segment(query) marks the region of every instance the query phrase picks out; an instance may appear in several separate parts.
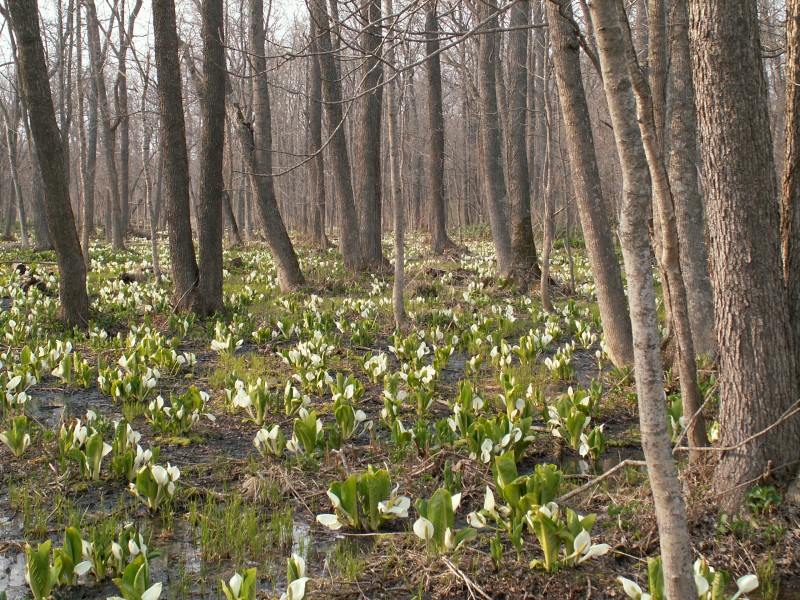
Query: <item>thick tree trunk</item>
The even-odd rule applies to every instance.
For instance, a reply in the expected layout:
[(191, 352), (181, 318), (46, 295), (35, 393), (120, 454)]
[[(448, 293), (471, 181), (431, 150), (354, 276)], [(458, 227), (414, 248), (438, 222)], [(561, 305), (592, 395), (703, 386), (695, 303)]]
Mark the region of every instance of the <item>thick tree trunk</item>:
[(688, 15), (687, 0), (672, 0), (669, 43), (670, 53), (670, 71), (668, 81), (667, 107), (668, 135), (668, 159), (669, 178), (673, 194), (681, 255), (681, 270), (685, 281), (691, 329), (695, 350), (698, 355), (713, 355), (715, 350), (713, 293), (708, 268), (708, 254), (705, 235), (704, 210), (698, 181), (697, 120), (691, 72), (691, 61), (688, 34)]
[(383, 255), (381, 243), (381, 217), (382, 195), (381, 164), (381, 127), (383, 66), (379, 56), (381, 48), (381, 9), (380, 0), (369, 0), (362, 9), (363, 17), (363, 29), (361, 35), (361, 50), (364, 56), (362, 83), (363, 102), (357, 149), (357, 181), (359, 221), (362, 255), (367, 266), (383, 270), (389, 267), (388, 262)]
[(159, 105), (161, 116), (161, 146), (164, 163), (163, 173), (170, 254), (175, 288), (174, 293), (177, 310), (192, 310), (199, 300), (198, 293), (199, 273), (193, 245), (190, 213), (189, 176), (183, 103), (174, 0), (152, 0)]
[(650, 174), (636, 116), (636, 103), (629, 79), (624, 43), (616, 3), (605, 0), (591, 0), (589, 6), (598, 46), (604, 84), (623, 175), (623, 207), (620, 226), (620, 236), (627, 274), (635, 359), (635, 373), (643, 448), (647, 462), (659, 529), (661, 553), (664, 564), (665, 593), (668, 599), (689, 599), (697, 596), (691, 565), (692, 549), (681, 489), (668, 435), (659, 334), (647, 223), (650, 206)]
[(527, 123), (527, 63), (530, 17), (530, 0), (521, 0), (510, 8), (509, 57), (508, 74), (509, 82), (509, 104), (507, 124), (507, 135), (509, 150), (508, 170), (509, 174), (509, 195), (513, 209), (512, 220), (512, 247), (515, 277), (521, 289), (526, 289), (531, 281), (541, 279), (542, 273), (538, 265), (536, 248), (532, 227), (530, 201), (531, 193), (526, 137)]
[(481, 110), (480, 119), (481, 124), (484, 174), (489, 217), (496, 254), (498, 276), (505, 278), (512, 274), (513, 262), (513, 255), (508, 223), (507, 194), (502, 165), (503, 158), (497, 96), (495, 66), (497, 47), (497, 35), (495, 31), (499, 25), (495, 0), (487, 0), (480, 8), (481, 21), (486, 20), (486, 28), (491, 31), (480, 36), (479, 45), (478, 74)]
[(89, 48), (98, 106), (100, 117), (100, 130), (106, 165), (112, 212), (112, 247), (117, 250), (124, 249), (124, 227), (118, 175), (115, 153), (115, 137), (103, 70), (104, 61), (101, 51), (99, 23), (94, 0), (83, 0), (87, 11), (87, 21)]
[(779, 204), (773, 157), (766, 81), (762, 66), (756, 0), (726, 1), (690, 0), (690, 34), (692, 62), (698, 109), (701, 154), (706, 177), (707, 210), (711, 237), (711, 276), (715, 300), (715, 324), (719, 363), (721, 444), (735, 449), (724, 452), (714, 473), (714, 486), (725, 511), (739, 510), (750, 485), (769, 474), (782, 478), (794, 474), (800, 455), (800, 420), (796, 416), (765, 432), (798, 400), (797, 358), (789, 349), (791, 340), (788, 299), (783, 277), (779, 231)]
[(632, 365), (634, 360), (631, 325), (619, 262), (615, 250), (601, 185), (587, 102), (582, 79), (579, 54), (580, 44), (569, 22), (559, 14), (559, 7), (568, 16), (573, 15), (568, 0), (547, 3), (547, 15), (553, 50), (553, 60), (562, 111), (566, 127), (566, 138), (572, 174), (572, 182), (592, 273), (595, 280), (597, 299), (606, 342), (612, 362), (617, 366)]
[(224, 34), (224, 17), (223, 0), (204, 0), (201, 5), (203, 51), (203, 71), (204, 93), (200, 96), (202, 127), (200, 157), (200, 186), (197, 203), (199, 246), (199, 280), (198, 293), (202, 301), (202, 312), (207, 316), (224, 310), (223, 296), (222, 201), (224, 190), (223, 165), (225, 134), (225, 86), (226, 80)]
[(445, 184), (445, 139), (442, 94), (441, 61), (439, 54), (440, 47), (436, 0), (429, 0), (425, 6), (426, 52), (429, 57), (425, 64), (428, 86), (428, 116), (429, 138), (428, 173), (428, 202), (429, 230), (431, 238), (431, 251), (438, 256), (448, 250), (455, 250), (458, 246), (447, 236), (446, 225)]
[(787, 0), (787, 35), (786, 76), (789, 83), (786, 90), (785, 125), (785, 148), (781, 202), (781, 228), (783, 259), (783, 268), (787, 291), (790, 321), (793, 325), (794, 354), (797, 358), (800, 348), (800, 0)]
[(31, 198), (31, 203), (34, 225), (35, 243), (34, 247), (36, 251), (40, 251), (53, 249), (52, 237), (48, 225), (43, 189), (44, 185), (41, 166), (39, 160), (39, 152), (36, 146), (35, 138), (32, 133), (27, 101), (23, 93), (20, 98), (21, 117), (28, 142), (29, 163), (31, 168), (31, 177), (34, 189)]
[(311, 18), (315, 23), (318, 34), (317, 39), (324, 97), (330, 138), (330, 153), (332, 158), (338, 208), (339, 245), (345, 267), (349, 270), (361, 270), (364, 266), (357, 226), (357, 219), (351, 175), (350, 163), (345, 133), (345, 127), (342, 103), (342, 89), (331, 40), (330, 20), (324, 0), (311, 0), (308, 4)]
[(8, 4), (18, 42), (19, 54), (18, 64), (20, 77), (30, 114), (30, 122), (39, 162), (48, 174), (43, 186), (47, 223), (55, 248), (59, 270), (59, 286), (62, 317), (68, 325), (83, 328), (88, 325), (88, 298), (86, 284), (86, 273), (74, 221), (66, 179), (62, 140), (57, 126), (42, 42), (40, 35), (37, 3), (26, 0), (10, 0)]

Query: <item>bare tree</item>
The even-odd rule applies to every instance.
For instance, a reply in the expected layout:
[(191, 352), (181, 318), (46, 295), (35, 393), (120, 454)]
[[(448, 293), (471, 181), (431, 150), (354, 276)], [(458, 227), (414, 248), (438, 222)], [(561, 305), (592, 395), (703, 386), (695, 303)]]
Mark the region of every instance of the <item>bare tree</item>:
[(566, 0), (547, 3), (547, 16), (553, 48), (553, 60), (562, 111), (566, 127), (566, 138), (578, 211), (595, 285), (601, 319), (611, 360), (618, 366), (634, 364), (633, 346), (630, 322), (620, 268), (613, 241), (601, 184), (588, 106), (584, 89), (579, 56), (580, 41), (573, 27), (571, 4)]
[(36, 144), (38, 160), (49, 176), (43, 180), (43, 189), (47, 223), (55, 248), (59, 270), (59, 286), (61, 305), (61, 316), (68, 325), (82, 328), (87, 326), (89, 305), (86, 284), (86, 272), (74, 221), (66, 179), (62, 140), (57, 126), (40, 32), (37, 3), (24, 0), (10, 0), (8, 4), (19, 46), (18, 69), (24, 93), (29, 109), (31, 130)]
[(589, 9), (596, 36), (602, 74), (623, 175), (623, 205), (620, 227), (620, 237), (627, 275), (634, 348), (634, 359), (642, 443), (647, 462), (659, 529), (661, 554), (664, 565), (665, 595), (669, 598), (694, 598), (697, 594), (691, 567), (692, 549), (684, 503), (668, 433), (659, 334), (647, 223), (650, 206), (650, 173), (636, 116), (636, 103), (628, 73), (628, 61), (616, 3), (605, 0), (590, 0)]

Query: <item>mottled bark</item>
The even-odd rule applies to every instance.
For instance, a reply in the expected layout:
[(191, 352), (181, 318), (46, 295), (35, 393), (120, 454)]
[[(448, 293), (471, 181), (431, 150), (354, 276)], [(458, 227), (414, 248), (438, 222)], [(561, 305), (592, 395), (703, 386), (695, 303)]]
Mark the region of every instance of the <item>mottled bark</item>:
[(309, 85), (309, 112), (308, 116), (309, 124), (309, 153), (313, 155), (310, 161), (310, 180), (309, 184), (311, 196), (311, 226), (312, 238), (315, 245), (323, 250), (327, 250), (331, 244), (327, 237), (325, 230), (326, 195), (322, 138), (322, 85), (318, 52), (316, 28), (312, 19), (311, 26)]
[(710, 233), (711, 278), (715, 297), (715, 326), (719, 361), (720, 421), (721, 445), (736, 448), (723, 453), (714, 472), (714, 485), (724, 511), (739, 510), (749, 487), (769, 473), (778, 478), (792, 476), (800, 459), (800, 420), (797, 416), (751, 440), (754, 436), (774, 424), (799, 397), (795, 355), (790, 350), (789, 311), (781, 261), (779, 205), (768, 110), (768, 95), (761, 57), (756, 0), (726, 1), (690, 0), (690, 35), (693, 76), (695, 81), (701, 155), (706, 179), (707, 210)]
[(574, 31), (566, 19), (559, 14), (559, 5), (566, 15), (571, 16), (571, 8), (567, 0), (547, 4), (547, 15), (552, 43), (554, 68), (566, 130), (566, 137), (572, 176), (572, 182), (591, 269), (595, 282), (597, 299), (606, 342), (612, 362), (617, 366), (632, 365), (634, 359), (631, 325), (619, 262), (615, 250), (601, 185), (589, 112), (582, 80), (579, 51), (580, 43)]
[(9, 168), (14, 198), (9, 200), (9, 204), (12, 208), (8, 211), (9, 218), (6, 224), (5, 238), (10, 235), (11, 221), (14, 214), (13, 207), (15, 202), (20, 225), (21, 243), (23, 248), (29, 248), (29, 243), (23, 194), (18, 171), (17, 148), (17, 133), (19, 122), (19, 100), (15, 91), (10, 107), (6, 108), (5, 103), (0, 103), (0, 109), (3, 117), (6, 146), (9, 162)]
[(9, 0), (8, 4), (18, 42), (19, 55), (18, 62), (19, 75), (29, 110), (31, 131), (36, 145), (38, 161), (49, 176), (42, 181), (47, 223), (56, 253), (59, 271), (59, 287), (61, 306), (60, 315), (68, 325), (83, 328), (87, 326), (89, 305), (86, 284), (86, 272), (74, 221), (66, 179), (62, 140), (57, 126), (42, 42), (40, 34), (37, 3), (27, 0)]
[(659, 531), (661, 554), (664, 565), (665, 594), (667, 598), (693, 599), (697, 594), (691, 566), (692, 550), (683, 498), (668, 433), (659, 335), (647, 224), (650, 207), (650, 173), (636, 116), (636, 103), (629, 79), (625, 48), (616, 3), (605, 0), (590, 0), (589, 7), (595, 31), (605, 90), (623, 175), (623, 204), (620, 227), (620, 237), (627, 275), (634, 348), (635, 375), (638, 398), (641, 435), (653, 494)]

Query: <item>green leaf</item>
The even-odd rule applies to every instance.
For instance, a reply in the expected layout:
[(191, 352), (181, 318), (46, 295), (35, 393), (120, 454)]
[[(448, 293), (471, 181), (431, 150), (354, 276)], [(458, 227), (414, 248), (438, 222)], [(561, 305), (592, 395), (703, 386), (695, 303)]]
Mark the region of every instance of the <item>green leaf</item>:
[(42, 600), (49, 597), (54, 583), (51, 568), (51, 542), (48, 540), (38, 546), (38, 550), (34, 551), (30, 545), (26, 545), (27, 565), (27, 571), (30, 587), (35, 600)]

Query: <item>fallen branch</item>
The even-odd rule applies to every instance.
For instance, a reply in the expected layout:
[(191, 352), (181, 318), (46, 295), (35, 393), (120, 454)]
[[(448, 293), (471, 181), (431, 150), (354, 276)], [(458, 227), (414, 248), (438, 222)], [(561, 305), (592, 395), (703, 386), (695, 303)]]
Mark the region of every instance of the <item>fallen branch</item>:
[(629, 459), (626, 459), (596, 478), (568, 492), (557, 499), (557, 503), (560, 503), (584, 492), (625, 467), (629, 466), (646, 467), (647, 465), (646, 461)]

